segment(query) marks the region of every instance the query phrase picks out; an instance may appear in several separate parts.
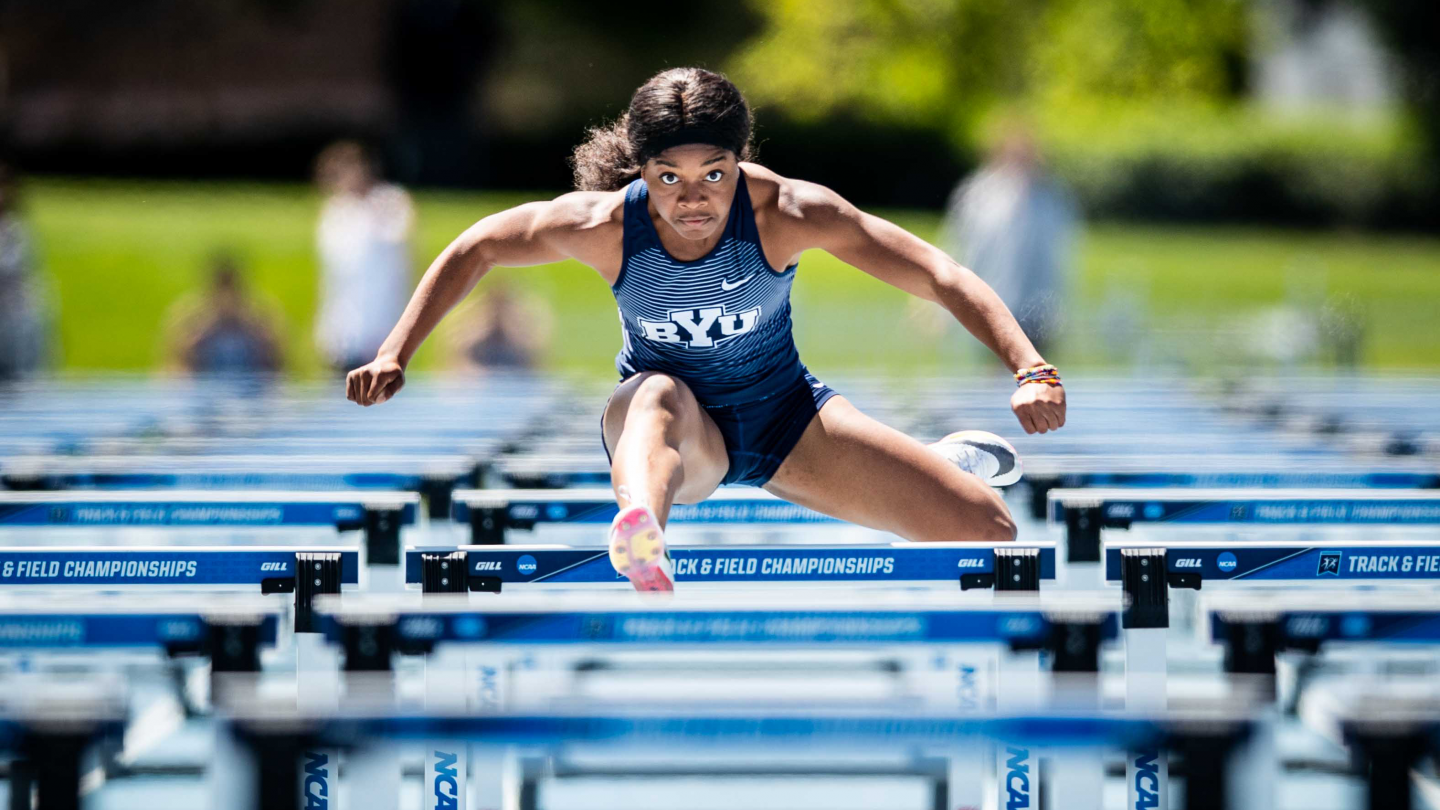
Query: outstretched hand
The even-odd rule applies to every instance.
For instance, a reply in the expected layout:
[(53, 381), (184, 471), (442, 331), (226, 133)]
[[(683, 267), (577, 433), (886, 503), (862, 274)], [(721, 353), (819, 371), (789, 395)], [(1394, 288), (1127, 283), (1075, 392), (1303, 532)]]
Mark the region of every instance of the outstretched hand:
[(1019, 387), (1011, 397), (1011, 407), (1027, 434), (1044, 433), (1053, 430), (1057, 430), (1065, 424), (1066, 410), (1066, 395), (1062, 386), (1039, 383), (1028, 383)]
[(404, 369), (398, 361), (391, 357), (381, 357), (348, 373), (346, 380), (346, 395), (348, 399), (366, 407), (387, 401), (400, 391), (405, 384)]

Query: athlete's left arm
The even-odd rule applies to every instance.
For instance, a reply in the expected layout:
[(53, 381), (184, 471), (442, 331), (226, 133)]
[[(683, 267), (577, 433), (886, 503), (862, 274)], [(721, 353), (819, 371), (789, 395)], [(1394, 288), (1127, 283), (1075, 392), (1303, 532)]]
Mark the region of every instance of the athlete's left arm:
[[(825, 186), (787, 179), (777, 201), (787, 231), (796, 235), (799, 249), (819, 248), (893, 286), (946, 307), (969, 332), (992, 350), (1012, 371), (1045, 363), (1002, 300), (982, 279), (937, 248), (896, 225), (862, 211)], [(1042, 432), (1059, 428), (1065, 423), (1066, 398), (1062, 387), (1035, 383), (1022, 386), (1012, 398), (1012, 408), (1027, 433)]]

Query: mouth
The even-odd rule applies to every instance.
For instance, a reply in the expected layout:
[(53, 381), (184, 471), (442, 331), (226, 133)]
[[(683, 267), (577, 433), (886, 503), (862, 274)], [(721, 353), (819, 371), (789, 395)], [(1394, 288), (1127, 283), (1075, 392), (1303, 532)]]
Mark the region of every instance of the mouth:
[(676, 220), (681, 224), (691, 228), (695, 228), (704, 225), (710, 221), (712, 217), (706, 216), (701, 216), (697, 217), (684, 217)]

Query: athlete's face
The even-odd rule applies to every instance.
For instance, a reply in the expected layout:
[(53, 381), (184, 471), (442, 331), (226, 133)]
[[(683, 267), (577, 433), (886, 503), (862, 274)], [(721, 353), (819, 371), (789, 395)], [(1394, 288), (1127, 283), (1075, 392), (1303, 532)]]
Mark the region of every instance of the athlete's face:
[(685, 239), (706, 240), (723, 227), (734, 196), (739, 175), (737, 158), (732, 151), (708, 145), (693, 144), (673, 147), (648, 161), (643, 171), (650, 197), (660, 217)]

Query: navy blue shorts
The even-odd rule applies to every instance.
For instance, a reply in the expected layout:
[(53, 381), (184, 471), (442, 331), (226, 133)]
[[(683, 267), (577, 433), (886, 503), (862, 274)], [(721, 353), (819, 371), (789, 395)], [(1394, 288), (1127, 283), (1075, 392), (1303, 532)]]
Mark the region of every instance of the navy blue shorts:
[[(718, 427), (724, 441), (730, 468), (720, 483), (746, 485), (758, 487), (767, 483), (798, 442), (814, 416), (836, 392), (806, 371), (792, 386), (781, 392), (752, 402), (724, 405), (700, 404)], [(602, 413), (602, 447), (604, 442)]]

